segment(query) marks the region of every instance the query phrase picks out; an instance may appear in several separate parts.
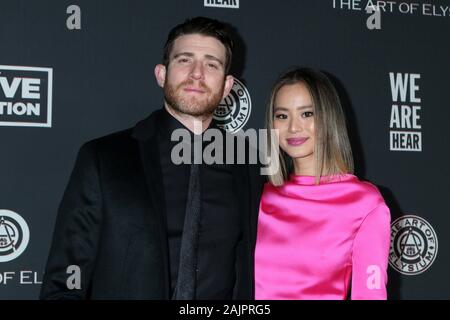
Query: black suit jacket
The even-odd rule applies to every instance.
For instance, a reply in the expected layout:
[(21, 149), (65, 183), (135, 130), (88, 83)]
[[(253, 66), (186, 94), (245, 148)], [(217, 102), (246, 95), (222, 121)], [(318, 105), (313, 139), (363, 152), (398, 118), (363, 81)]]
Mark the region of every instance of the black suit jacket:
[[(162, 180), (156, 135), (160, 110), (156, 111), (133, 128), (91, 141), (83, 145), (79, 152), (76, 163), (59, 209), (51, 248), (41, 290), (41, 299), (170, 299), (170, 293), (167, 227)], [(236, 180), (239, 207), (244, 228), (243, 237), (237, 249), (236, 270), (237, 277), (233, 294), (233, 299), (252, 299), (254, 295), (253, 262), (259, 201), (263, 182), (258, 165), (232, 165), (233, 175)], [(69, 290), (66, 281), (73, 273), (66, 271), (69, 265), (78, 265), (81, 272), (81, 288)]]

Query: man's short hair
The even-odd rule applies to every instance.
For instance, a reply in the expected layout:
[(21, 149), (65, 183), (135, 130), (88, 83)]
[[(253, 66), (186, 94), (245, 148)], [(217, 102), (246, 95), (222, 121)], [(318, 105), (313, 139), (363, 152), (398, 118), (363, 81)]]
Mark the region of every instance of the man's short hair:
[(213, 37), (221, 42), (224, 46), (226, 50), (225, 73), (226, 75), (230, 69), (234, 44), (229, 28), (226, 24), (214, 19), (203, 17), (194, 17), (196, 18), (189, 19), (173, 28), (170, 32), (164, 46), (163, 59), (163, 64), (168, 67), (170, 60), (170, 56), (173, 46), (174, 41), (179, 37), (184, 35), (197, 34)]

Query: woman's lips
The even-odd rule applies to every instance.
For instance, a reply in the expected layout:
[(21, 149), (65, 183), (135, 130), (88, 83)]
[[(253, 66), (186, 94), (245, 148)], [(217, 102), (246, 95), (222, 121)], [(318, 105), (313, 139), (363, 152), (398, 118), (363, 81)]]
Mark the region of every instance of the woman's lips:
[(303, 144), (308, 138), (289, 138), (287, 139), (286, 139), (289, 145), (294, 146), (298, 146)]

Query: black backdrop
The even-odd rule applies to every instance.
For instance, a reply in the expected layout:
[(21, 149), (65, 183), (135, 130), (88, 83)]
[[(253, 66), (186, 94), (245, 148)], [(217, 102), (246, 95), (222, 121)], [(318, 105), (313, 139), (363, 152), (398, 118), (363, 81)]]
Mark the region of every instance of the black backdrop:
[[(154, 66), (161, 61), (162, 46), (170, 28), (190, 17), (202, 15), (223, 20), (234, 26), (238, 40), (233, 74), (244, 84), (251, 98), (251, 112), (244, 128), (263, 128), (264, 111), (271, 85), (277, 76), (292, 65), (307, 65), (326, 71), (337, 85), (348, 115), (358, 175), (378, 185), (392, 211), (392, 220), (403, 217), (399, 223), (393, 225), (389, 293), (390, 299), (450, 299), (449, 251), (450, 237), (447, 230), (450, 223), (448, 125), (449, 120), (450, 50), (450, 3), (443, 1), (380, 1), (380, 13), (368, 13), (365, 9), (370, 0), (243, 0), (239, 1), (177, 0), (152, 1), (136, 0), (74, 0), (0, 0), (0, 299), (37, 299), (58, 205), (72, 169), (78, 147), (87, 140), (129, 127), (162, 105), (162, 95), (153, 75)], [(406, 92), (401, 102), (392, 86), (400, 85), (402, 79)], [(225, 7), (209, 7), (207, 3), (222, 3)], [(377, 24), (375, 29), (368, 28), (368, 20)], [(242, 107), (242, 103), (235, 101), (234, 108)], [(397, 82), (392, 85), (390, 73)]]

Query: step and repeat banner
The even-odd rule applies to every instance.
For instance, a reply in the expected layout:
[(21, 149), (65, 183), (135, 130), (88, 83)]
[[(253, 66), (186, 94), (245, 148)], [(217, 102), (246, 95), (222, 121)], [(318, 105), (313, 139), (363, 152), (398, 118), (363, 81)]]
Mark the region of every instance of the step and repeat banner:
[(154, 77), (154, 66), (162, 61), (162, 48), (169, 30), (189, 17), (204, 16), (215, 18), (231, 24), (236, 35), (236, 50), (232, 71), (237, 80), (230, 95), (222, 101), (214, 117), (229, 131), (263, 127), (264, 113), (271, 86), (279, 74), (295, 65), (308, 66), (325, 71), (336, 85), (346, 110), (355, 157), (357, 176), (377, 184), (392, 212), (388, 294), (390, 299), (450, 299), (450, 168), (450, 41), (450, 3), (445, 1), (295, 0), (171, 0), (157, 1), (135, 0), (0, 0), (0, 299), (34, 299), (38, 297), (58, 207), (80, 146), (88, 140), (130, 127), (162, 106), (162, 93)]

